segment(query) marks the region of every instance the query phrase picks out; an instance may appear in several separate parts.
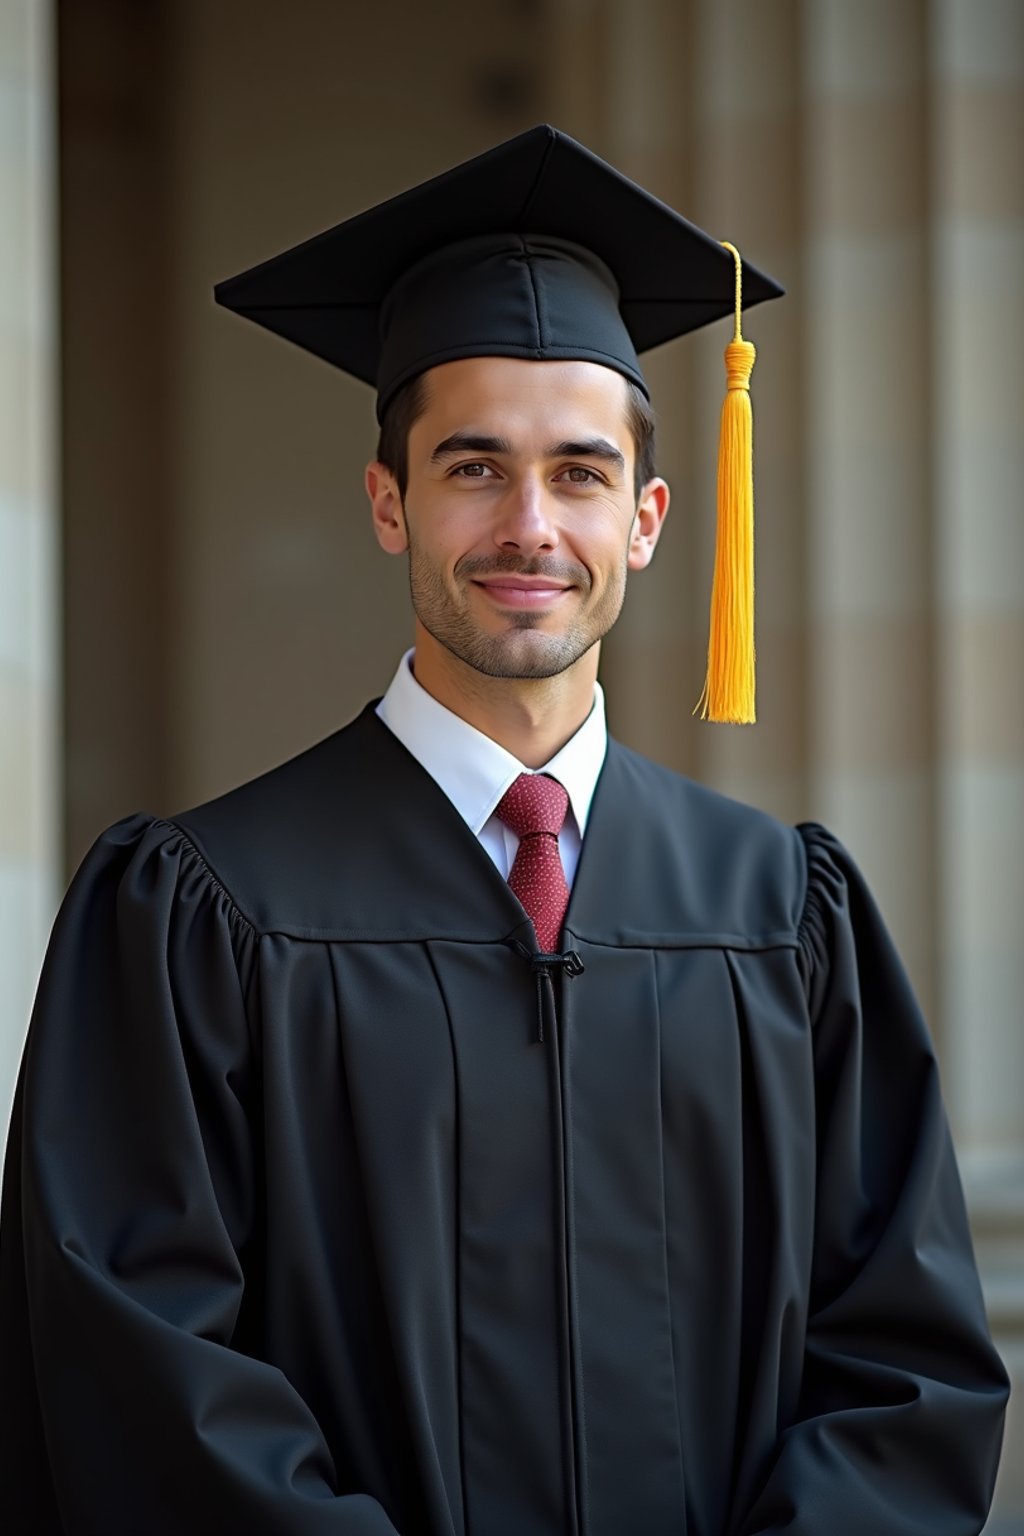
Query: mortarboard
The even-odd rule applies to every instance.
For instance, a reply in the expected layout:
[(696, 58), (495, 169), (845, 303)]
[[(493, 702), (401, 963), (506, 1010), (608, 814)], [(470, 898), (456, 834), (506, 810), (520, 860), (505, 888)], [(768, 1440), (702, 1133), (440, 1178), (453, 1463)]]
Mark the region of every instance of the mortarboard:
[(783, 293), (781, 286), (737, 255), (561, 131), (541, 124), (214, 287), (216, 302), (272, 330), (376, 388), (378, 420), (402, 384), (434, 365), (466, 356), (499, 355), (544, 359), (582, 358), (612, 367), (647, 392), (637, 354), (735, 312), (735, 335), (726, 352), (728, 382), (719, 463), (719, 515), (707, 680), (699, 707), (709, 719), (754, 719), (752, 475), (749, 382), (754, 348), (740, 334), (740, 310)]

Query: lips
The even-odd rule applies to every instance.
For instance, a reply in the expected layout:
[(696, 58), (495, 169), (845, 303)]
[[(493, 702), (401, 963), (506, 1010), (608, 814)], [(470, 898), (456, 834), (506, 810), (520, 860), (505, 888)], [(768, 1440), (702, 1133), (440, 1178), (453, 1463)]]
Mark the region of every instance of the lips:
[(540, 608), (556, 602), (572, 589), (570, 585), (554, 582), (549, 579), (512, 576), (475, 581), (474, 585), (483, 589), (493, 601), (504, 606), (523, 608)]
[(477, 584), (492, 588), (511, 589), (530, 591), (559, 591), (568, 589), (569, 584), (557, 582), (547, 578), (513, 577), (509, 576), (480, 580)]

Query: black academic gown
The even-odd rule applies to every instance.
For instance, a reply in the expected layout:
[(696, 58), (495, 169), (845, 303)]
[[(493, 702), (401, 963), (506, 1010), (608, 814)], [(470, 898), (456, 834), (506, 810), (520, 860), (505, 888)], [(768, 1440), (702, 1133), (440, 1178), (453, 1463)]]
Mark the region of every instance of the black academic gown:
[(3, 1212), (2, 1529), (96, 1536), (748, 1536), (968, 1536), (983, 1524), (997, 1460), (1007, 1383), (990, 1343), (929, 1038), (877, 909), (845, 850), (820, 826), (787, 827), (609, 743), (563, 933), (583, 973), (537, 972), (532, 929), (518, 902), (443, 793), (369, 708), (355, 722), (269, 774), (171, 821), (136, 814), (111, 826), (83, 862), (55, 924), (24, 1058), (7, 1159)]

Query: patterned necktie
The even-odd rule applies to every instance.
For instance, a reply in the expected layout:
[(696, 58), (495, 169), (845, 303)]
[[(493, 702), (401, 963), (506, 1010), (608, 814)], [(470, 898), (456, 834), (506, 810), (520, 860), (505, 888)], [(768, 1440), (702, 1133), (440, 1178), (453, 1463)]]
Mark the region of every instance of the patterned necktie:
[(515, 780), (496, 807), (496, 814), (520, 839), (508, 880), (510, 887), (532, 919), (541, 951), (551, 953), (556, 950), (569, 898), (569, 893), (558, 845), (558, 835), (568, 812), (568, 793), (558, 781), (547, 775), (524, 773)]

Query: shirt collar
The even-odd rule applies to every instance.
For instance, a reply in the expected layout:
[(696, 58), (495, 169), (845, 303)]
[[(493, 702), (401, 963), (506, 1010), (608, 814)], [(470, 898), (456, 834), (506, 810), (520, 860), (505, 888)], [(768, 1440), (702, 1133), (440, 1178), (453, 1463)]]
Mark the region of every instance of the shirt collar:
[[(419, 684), (412, 671), (413, 648), (403, 655), (388, 690), (376, 708), (378, 716), (429, 773), (452, 802), (475, 835), (479, 834), (508, 788), (522, 772), (532, 772), (504, 748), (440, 703)], [(595, 682), (594, 704), (588, 717), (572, 737), (538, 772), (550, 773), (565, 787), (581, 838), (584, 833), (596, 785), (606, 752), (607, 736), (603, 689)]]

